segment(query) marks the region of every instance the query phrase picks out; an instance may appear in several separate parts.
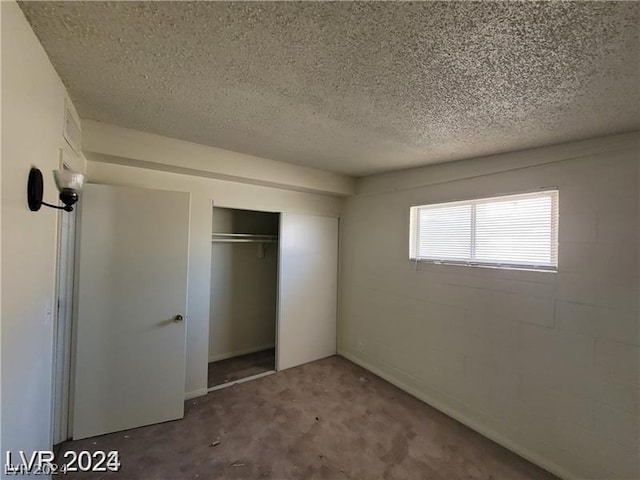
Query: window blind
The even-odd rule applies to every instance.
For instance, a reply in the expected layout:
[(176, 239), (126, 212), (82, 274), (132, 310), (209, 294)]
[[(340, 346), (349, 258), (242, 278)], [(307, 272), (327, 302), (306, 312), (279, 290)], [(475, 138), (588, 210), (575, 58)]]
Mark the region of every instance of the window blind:
[(558, 207), (558, 190), (549, 190), (540, 192), (478, 199), (465, 201), (411, 207), (410, 259), (436, 262), (543, 269), (552, 270), (557, 267)]

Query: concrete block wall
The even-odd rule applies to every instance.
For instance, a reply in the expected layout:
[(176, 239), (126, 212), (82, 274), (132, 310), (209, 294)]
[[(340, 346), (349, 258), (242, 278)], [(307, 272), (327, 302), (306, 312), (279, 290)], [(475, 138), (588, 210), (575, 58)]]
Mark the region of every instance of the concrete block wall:
[[(338, 339), (339, 353), (379, 374), (413, 394), (544, 467), (568, 478), (638, 478), (638, 423), (639, 349), (638, 318), (639, 226), (638, 189), (639, 179), (638, 134), (516, 153), (405, 172), (406, 188), (399, 173), (362, 180), (359, 194), (347, 200), (342, 227), (341, 295)], [(409, 260), (409, 206), (516, 192), (554, 186), (559, 188), (559, 265), (557, 273), (522, 271), (414, 263)]]

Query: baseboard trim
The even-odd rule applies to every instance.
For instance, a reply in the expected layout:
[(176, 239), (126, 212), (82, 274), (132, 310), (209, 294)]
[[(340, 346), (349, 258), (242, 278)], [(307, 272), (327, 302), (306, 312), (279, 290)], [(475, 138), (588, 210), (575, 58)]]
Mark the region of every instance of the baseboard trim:
[(206, 395), (208, 392), (207, 388), (202, 388), (197, 390), (185, 393), (184, 398), (185, 401), (202, 396)]
[(209, 356), (209, 363), (239, 356), (273, 348), (276, 346), (272, 343), (265, 345), (245, 349)]
[(455, 409), (406, 384), (392, 375), (350, 353), (343, 351), (338, 351), (338, 355), (342, 356), (347, 359), (378, 376), (450, 417), (456, 420), (493, 441), (508, 449), (527, 460), (537, 465), (555, 475), (567, 480), (581, 478), (573, 474), (554, 462), (549, 460), (514, 442), (495, 431), (461, 413)]

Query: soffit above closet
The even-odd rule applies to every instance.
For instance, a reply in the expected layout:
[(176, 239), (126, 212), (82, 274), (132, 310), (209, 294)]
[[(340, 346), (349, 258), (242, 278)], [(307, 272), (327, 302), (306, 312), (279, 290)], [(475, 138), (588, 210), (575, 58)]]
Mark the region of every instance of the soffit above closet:
[(82, 117), (249, 154), (356, 176), (551, 144), (639, 129), (639, 3), (633, 2), (94, 2), (23, 2), (19, 3), (65, 84)]

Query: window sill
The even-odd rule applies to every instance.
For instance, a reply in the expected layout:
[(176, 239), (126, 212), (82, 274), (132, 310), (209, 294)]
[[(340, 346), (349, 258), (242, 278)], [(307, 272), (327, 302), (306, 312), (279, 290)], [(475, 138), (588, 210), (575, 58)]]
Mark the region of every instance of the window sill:
[(545, 273), (557, 273), (558, 271), (557, 267), (546, 266), (540, 267), (525, 265), (499, 264), (495, 263), (458, 262), (447, 260), (438, 260), (409, 258), (411, 262), (450, 266), (465, 267), (484, 268), (498, 270), (506, 270), (525, 271)]

